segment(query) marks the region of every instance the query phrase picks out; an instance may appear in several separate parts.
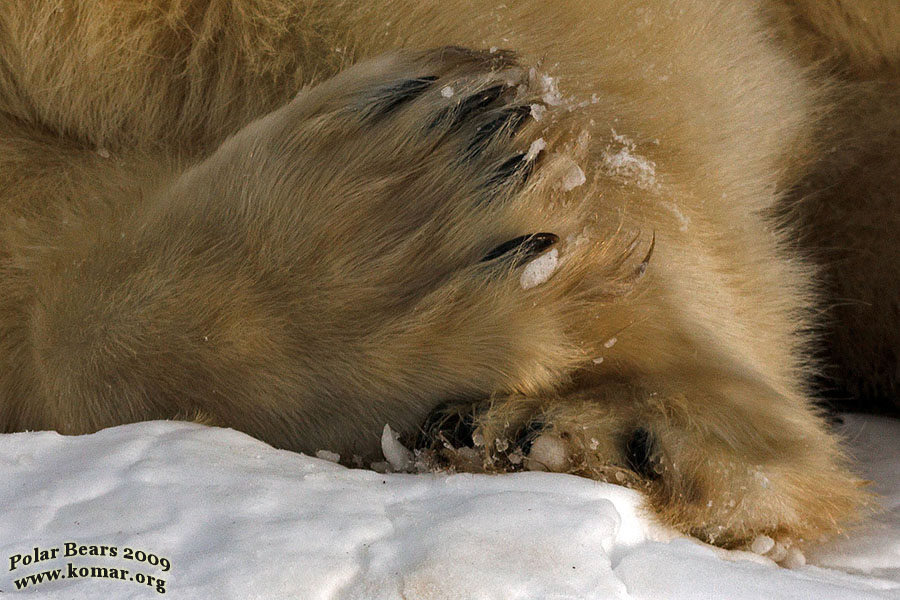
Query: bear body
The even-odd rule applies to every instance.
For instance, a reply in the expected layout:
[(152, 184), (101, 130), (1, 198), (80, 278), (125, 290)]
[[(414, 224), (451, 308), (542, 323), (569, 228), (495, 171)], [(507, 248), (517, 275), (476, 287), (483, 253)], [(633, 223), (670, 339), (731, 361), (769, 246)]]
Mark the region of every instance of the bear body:
[[(579, 1), (485, 4), (468, 0), (351, 2), (199, 0), (136, 3), (39, 1), (7, 2), (0, 10), (0, 420), (3, 430), (50, 429), (75, 434), (137, 420), (183, 418), (239, 429), (279, 447), (372, 457), (385, 422), (411, 440), (424, 429), (447, 461), (458, 444), (475, 446), (488, 469), (514, 470), (522, 464), (629, 483), (644, 490), (659, 517), (705, 540), (736, 547), (764, 534), (783, 539), (818, 539), (853, 521), (866, 499), (812, 398), (810, 378), (823, 372), (812, 335), (830, 293), (848, 295), (862, 274), (846, 273), (821, 247), (836, 228), (855, 240), (870, 222), (852, 212), (856, 200), (833, 190), (864, 190), (885, 240), (894, 232), (896, 117), (891, 110), (900, 55), (894, 11), (834, 2)], [(870, 373), (858, 338), (834, 326), (828, 347), (845, 348), (848, 388), (889, 394), (896, 379), (895, 357)], [(896, 294), (883, 300), (890, 277), (858, 284), (897, 322)], [(449, 445), (440, 428), (454, 421), (461, 438)], [(895, 339), (880, 339), (865, 348), (896, 348)], [(876, 263), (890, 272), (889, 252)]]

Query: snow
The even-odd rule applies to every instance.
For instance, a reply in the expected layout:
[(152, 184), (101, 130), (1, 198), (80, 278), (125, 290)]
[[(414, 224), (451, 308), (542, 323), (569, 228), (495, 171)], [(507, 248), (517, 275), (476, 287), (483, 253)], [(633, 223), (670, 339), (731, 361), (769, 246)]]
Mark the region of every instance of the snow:
[(804, 554), (796, 546), (791, 548), (787, 549), (786, 557), (780, 563), (783, 567), (790, 569), (796, 569), (806, 564), (806, 559)]
[(673, 202), (667, 201), (663, 201), (659, 203), (675, 216), (679, 223), (679, 230), (685, 233), (688, 229), (691, 221), (680, 209), (678, 205)]
[(529, 70), (529, 80), (536, 83), (540, 89), (542, 94), (541, 99), (544, 104), (551, 106), (560, 106), (563, 102), (563, 97), (558, 87), (558, 79), (543, 73), (539, 73), (534, 67)]
[[(0, 561), (0, 591), (25, 598), (150, 598), (162, 595), (192, 599), (523, 599), (781, 599), (852, 600), (900, 599), (900, 422), (884, 418), (848, 416), (844, 429), (865, 476), (872, 479), (885, 511), (849, 536), (806, 553), (810, 563), (789, 571), (751, 552), (725, 552), (657, 526), (642, 512), (640, 495), (633, 490), (566, 475), (532, 472), (504, 476), (460, 474), (384, 475), (275, 449), (235, 431), (177, 422), (151, 422), (106, 429), (90, 436), (67, 437), (48, 432), (0, 435)], [(67, 576), (70, 563), (77, 574), (99, 566), (127, 572), (125, 578), (70, 577), (34, 584), (17, 591), (16, 580), (57, 569)]]
[(559, 257), (558, 250), (554, 248), (530, 262), (524, 269), (520, 277), (520, 285), (522, 289), (526, 290), (537, 286), (545, 282), (550, 278), (557, 268), (559, 263)]
[(334, 463), (338, 463), (340, 460), (340, 455), (326, 450), (317, 450), (314, 457)]
[(656, 174), (656, 167), (654, 162), (636, 152), (637, 144), (628, 137), (618, 134), (613, 130), (612, 135), (617, 147), (608, 146), (604, 151), (602, 157), (604, 170), (611, 175), (616, 177), (625, 183), (634, 185), (641, 189), (648, 190), (655, 190), (659, 187)]
[(525, 160), (528, 162), (533, 161), (539, 154), (542, 151), (546, 148), (546, 141), (542, 138), (538, 138), (531, 143), (529, 149), (526, 154)]
[(398, 441), (398, 437), (391, 429), (389, 424), (385, 424), (382, 434), (381, 441), (382, 452), (385, 458), (393, 470), (397, 472), (405, 472), (413, 465), (413, 457), (411, 452)]
[(547, 109), (544, 105), (536, 103), (530, 104), (530, 113), (533, 118), (537, 121), (541, 121)]
[(775, 542), (770, 536), (762, 535), (753, 540), (751, 547), (751, 551), (757, 554), (762, 555), (766, 554), (774, 548)]
[(562, 191), (567, 192), (583, 185), (586, 181), (586, 177), (582, 169), (572, 161), (566, 174), (563, 178), (560, 185)]
[[(810, 563), (832, 568), (856, 572), (894, 581), (900, 581), (900, 459), (900, 421), (883, 418), (864, 418), (855, 416), (846, 418), (845, 434), (852, 446), (853, 454), (859, 464), (859, 470), (862, 477), (873, 482), (872, 491), (880, 496), (880, 503), (883, 511), (871, 518), (868, 523), (850, 538), (840, 539), (810, 552), (808, 558)], [(899, 591), (895, 597), (900, 598)]]

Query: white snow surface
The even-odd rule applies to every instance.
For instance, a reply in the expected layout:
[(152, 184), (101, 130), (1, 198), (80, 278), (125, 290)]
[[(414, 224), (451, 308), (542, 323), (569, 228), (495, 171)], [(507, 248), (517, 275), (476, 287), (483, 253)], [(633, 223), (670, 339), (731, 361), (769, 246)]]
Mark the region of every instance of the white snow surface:
[[(108, 429), (88, 436), (66, 437), (47, 432), (0, 435), (0, 593), (3, 597), (84, 599), (176, 597), (182, 599), (600, 599), (800, 599), (831, 600), (900, 598), (900, 422), (884, 418), (848, 416), (844, 428), (865, 475), (873, 480), (885, 511), (850, 536), (807, 553), (809, 564), (790, 571), (752, 553), (722, 551), (656, 526), (641, 510), (641, 495), (629, 489), (565, 475), (532, 472), (501, 476), (460, 474), (397, 475), (349, 469), (327, 461), (275, 449), (238, 432), (178, 422), (151, 422)], [(69, 577), (17, 587), (16, 580), (58, 569), (67, 576), (70, 563), (77, 573), (104, 566), (125, 578)], [(171, 568), (164, 571), (158, 559), (167, 558)]]

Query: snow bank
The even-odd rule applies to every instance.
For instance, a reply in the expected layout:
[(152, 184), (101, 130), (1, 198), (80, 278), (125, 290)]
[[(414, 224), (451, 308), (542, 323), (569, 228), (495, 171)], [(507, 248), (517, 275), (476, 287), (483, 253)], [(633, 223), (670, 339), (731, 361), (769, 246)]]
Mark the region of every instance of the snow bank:
[(0, 589), (11, 597), (50, 598), (150, 598), (165, 595), (181, 598), (418, 599), (506, 598), (561, 599), (815, 598), (819, 600), (900, 598), (900, 424), (886, 419), (852, 418), (847, 425), (870, 477), (879, 480), (887, 511), (865, 530), (809, 555), (811, 565), (789, 572), (756, 555), (718, 550), (657, 527), (641, 513), (639, 494), (623, 488), (559, 474), (523, 473), (510, 476), (467, 475), (387, 475), (341, 467), (329, 461), (279, 451), (237, 432), (172, 422), (152, 422), (109, 429), (90, 436), (66, 437), (44, 432), (0, 436), (0, 557), (3, 561)]

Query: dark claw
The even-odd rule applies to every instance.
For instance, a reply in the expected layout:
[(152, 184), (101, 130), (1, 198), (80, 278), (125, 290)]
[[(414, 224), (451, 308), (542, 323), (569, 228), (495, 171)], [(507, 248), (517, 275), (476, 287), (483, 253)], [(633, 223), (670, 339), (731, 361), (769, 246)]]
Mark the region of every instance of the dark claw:
[(842, 415), (836, 412), (832, 409), (826, 406), (826, 411), (824, 417), (826, 421), (827, 426), (831, 429), (835, 429), (845, 424), (845, 421)]
[(643, 428), (636, 428), (624, 444), (624, 454), (627, 467), (642, 477), (649, 480), (658, 479), (660, 475), (655, 468), (657, 463), (655, 445), (654, 440), (650, 432)]
[(430, 87), (432, 83), (439, 78), (436, 76), (426, 76), (419, 78), (406, 80), (382, 91), (372, 108), (372, 116), (383, 116), (392, 112), (401, 106), (417, 97)]
[(474, 447), (473, 435), (474, 431), (474, 415), (470, 405), (449, 401), (440, 404), (428, 415), (416, 439), (415, 448), (420, 449), (434, 447), (436, 442), (445, 441), (455, 448), (468, 447)]
[(475, 93), (462, 100), (455, 105), (442, 110), (428, 128), (432, 129), (446, 123), (450, 129), (456, 128), (473, 116), (473, 113), (482, 111), (496, 102), (507, 88), (505, 85), (496, 85)]
[(441, 62), (460, 63), (472, 63), (489, 67), (493, 70), (499, 70), (516, 64), (517, 58), (515, 52), (508, 50), (498, 50), (494, 52), (490, 52), (482, 50), (478, 50), (457, 46), (444, 46), (439, 52)]
[(470, 118), (473, 113), (484, 109), (488, 107), (499, 99), (506, 88), (504, 85), (496, 85), (471, 95), (459, 103), (459, 104), (454, 110), (454, 125), (458, 124)]
[(534, 161), (527, 160), (527, 154), (523, 153), (519, 153), (502, 163), (490, 177), (487, 181), (485, 186), (490, 187), (501, 185), (506, 182), (515, 177), (519, 183), (526, 181), (534, 169)]
[(638, 278), (642, 277), (645, 273), (647, 269), (653, 254), (655, 246), (655, 232), (654, 230), (649, 248), (644, 258), (640, 264), (637, 269), (636, 275)]
[(516, 266), (522, 266), (537, 256), (543, 253), (559, 241), (559, 237), (552, 233), (536, 233), (515, 238), (506, 242), (495, 248), (482, 258), (481, 262), (486, 262), (494, 260), (504, 256), (514, 254), (517, 259)]
[(475, 133), (468, 149), (470, 154), (474, 154), (481, 151), (489, 143), (491, 139), (501, 131), (510, 136), (515, 134), (524, 123), (529, 115), (531, 110), (529, 106), (519, 106), (502, 110), (500, 113), (478, 128)]

